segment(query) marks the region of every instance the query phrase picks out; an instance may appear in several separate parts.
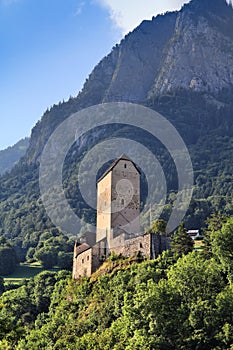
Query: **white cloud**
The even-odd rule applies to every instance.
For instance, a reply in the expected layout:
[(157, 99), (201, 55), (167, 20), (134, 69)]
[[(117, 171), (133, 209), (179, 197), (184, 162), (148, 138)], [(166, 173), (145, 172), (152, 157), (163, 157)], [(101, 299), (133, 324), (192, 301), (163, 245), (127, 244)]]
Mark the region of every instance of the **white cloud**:
[(117, 27), (121, 29), (123, 34), (125, 34), (132, 30), (137, 26), (145, 19), (150, 19), (158, 14), (163, 13), (167, 11), (172, 11), (180, 9), (182, 5), (189, 2), (189, 0), (145, 0), (95, 0), (98, 4), (108, 9), (112, 20)]
[(81, 1), (78, 6), (75, 13), (75, 16), (79, 16), (82, 12), (85, 5), (86, 5), (85, 1)]

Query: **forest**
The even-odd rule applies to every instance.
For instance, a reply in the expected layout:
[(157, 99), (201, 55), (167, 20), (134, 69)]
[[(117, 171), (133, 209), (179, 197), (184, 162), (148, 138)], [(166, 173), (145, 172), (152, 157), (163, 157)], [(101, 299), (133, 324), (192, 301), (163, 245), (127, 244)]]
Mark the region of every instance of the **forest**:
[(53, 272), (45, 271), (24, 283), (16, 289), (4, 291), (4, 284), (1, 280), (0, 315), (0, 349), (42, 349), (83, 349), (127, 350), (152, 349), (178, 349), (233, 350), (233, 291), (232, 287), (233, 269), (233, 218), (222, 216), (212, 216), (208, 221), (205, 231), (204, 245), (202, 251), (195, 251), (184, 224), (180, 225), (172, 242), (170, 251), (165, 251), (154, 260), (145, 260), (138, 256), (126, 258), (112, 254), (102, 266), (90, 277), (84, 277), (77, 281), (72, 280), (68, 271)]
[[(157, 98), (153, 97), (144, 104), (165, 116), (176, 128), (186, 143), (191, 157), (194, 173), (194, 191), (192, 200), (184, 220), (188, 229), (200, 229), (205, 227), (205, 221), (212, 214), (219, 212), (229, 216), (233, 215), (232, 189), (232, 161), (233, 157), (232, 146), (232, 114), (233, 108), (231, 91), (226, 91), (219, 94), (218, 100), (222, 102), (222, 107), (218, 108), (207, 101), (203, 94), (179, 90)], [(37, 258), (39, 249), (43, 253), (44, 234), (51, 239), (63, 235), (55, 227), (46, 213), (41, 198), (39, 184), (39, 162), (31, 161), (33, 146), (9, 174), (3, 175), (0, 179), (0, 211), (1, 233), (11, 244), (16, 251), (18, 262)], [(96, 212), (85, 203), (79, 190), (79, 167), (83, 157), (96, 143), (116, 137), (126, 137), (142, 144), (155, 154), (166, 175), (167, 189), (167, 198), (161, 218), (167, 221), (173, 208), (173, 202), (177, 192), (177, 177), (175, 165), (169, 153), (156, 139), (138, 129), (119, 125), (109, 127), (94, 133), (95, 130), (86, 135), (81, 148), (78, 143), (74, 144), (67, 155), (63, 170), (63, 184), (67, 200), (74, 211), (83, 222), (94, 224), (96, 217)], [(64, 118), (75, 110), (76, 104), (75, 99), (72, 98), (66, 102), (53, 107), (47, 111), (39, 124), (39, 131), (42, 138), (48, 137), (48, 128), (52, 132), (53, 128)], [(143, 208), (148, 194), (146, 179), (142, 170), (141, 183), (141, 208)], [(103, 172), (109, 164), (105, 164), (105, 168), (99, 169)], [(96, 180), (102, 175), (98, 172)], [(146, 222), (146, 218), (142, 218), (142, 222)], [(65, 248), (65, 253), (71, 252)], [(76, 238), (71, 234), (70, 239)], [(93, 138), (93, 133), (97, 135)]]

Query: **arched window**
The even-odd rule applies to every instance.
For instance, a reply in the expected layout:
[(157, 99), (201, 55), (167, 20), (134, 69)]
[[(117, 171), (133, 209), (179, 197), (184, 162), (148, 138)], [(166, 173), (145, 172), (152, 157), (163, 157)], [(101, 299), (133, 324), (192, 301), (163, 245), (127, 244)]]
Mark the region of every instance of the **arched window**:
[(124, 205), (124, 199), (121, 199), (121, 205)]
[(124, 164), (124, 168), (127, 168), (127, 166), (128, 165)]

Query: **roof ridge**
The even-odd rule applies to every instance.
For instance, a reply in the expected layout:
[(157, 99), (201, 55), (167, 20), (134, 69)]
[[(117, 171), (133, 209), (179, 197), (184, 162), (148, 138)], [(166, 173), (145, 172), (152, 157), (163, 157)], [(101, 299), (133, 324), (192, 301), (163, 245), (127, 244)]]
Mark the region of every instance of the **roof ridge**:
[(103, 174), (97, 181), (98, 182), (102, 180), (114, 167), (120, 160), (127, 160), (133, 163), (133, 164), (139, 173), (140, 173), (140, 172), (137, 167), (134, 161), (124, 153), (112, 163)]

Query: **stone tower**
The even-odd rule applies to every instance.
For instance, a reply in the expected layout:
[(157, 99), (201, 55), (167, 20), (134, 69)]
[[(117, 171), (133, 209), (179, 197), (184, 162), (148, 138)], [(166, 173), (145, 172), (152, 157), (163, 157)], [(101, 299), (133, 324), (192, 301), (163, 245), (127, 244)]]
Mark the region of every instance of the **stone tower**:
[(126, 257), (138, 256), (139, 255), (145, 258), (154, 259), (164, 250), (169, 248), (170, 241), (168, 237), (155, 233), (150, 232), (146, 233), (141, 232), (139, 219), (140, 211), (140, 173), (134, 162), (124, 154), (114, 162), (107, 170), (99, 180), (97, 186), (97, 218), (96, 241), (94, 234), (90, 232), (86, 232), (86, 242), (80, 241), (75, 242), (73, 262), (73, 278), (78, 279), (84, 276), (89, 276), (99, 268), (111, 252)]
[(140, 210), (140, 172), (135, 164), (127, 155), (124, 154), (114, 162), (107, 170), (98, 181), (97, 188), (97, 222), (96, 243), (106, 238), (109, 242), (116, 235), (117, 231), (122, 230), (127, 233), (132, 234), (140, 234), (140, 224), (139, 220)]

